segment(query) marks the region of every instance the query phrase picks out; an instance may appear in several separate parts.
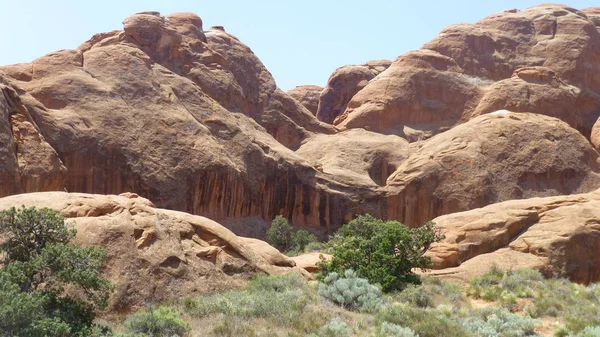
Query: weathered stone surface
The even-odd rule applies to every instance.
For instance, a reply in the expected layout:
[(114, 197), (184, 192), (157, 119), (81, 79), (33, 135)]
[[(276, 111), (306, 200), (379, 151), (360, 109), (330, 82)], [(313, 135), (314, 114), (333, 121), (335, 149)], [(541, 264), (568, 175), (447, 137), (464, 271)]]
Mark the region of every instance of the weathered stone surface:
[(493, 263), (502, 268), (514, 270), (531, 267), (538, 268), (547, 275), (568, 277), (574, 281), (587, 283), (600, 281), (600, 271), (597, 267), (600, 263), (600, 257), (597, 253), (600, 248), (600, 190), (585, 194), (508, 201), (469, 211), (442, 216), (432, 220), (439, 226), (446, 237), (441, 243), (434, 244), (427, 254), (432, 257), (436, 269), (443, 268), (432, 272), (434, 274), (465, 279), (469, 279), (487, 272)]
[(590, 127), (582, 121), (577, 101), (580, 90), (576, 87), (565, 84), (553, 71), (545, 67), (528, 67), (515, 70), (511, 78), (499, 81), (490, 86), (477, 107), (473, 115), (475, 116), (500, 110), (507, 110), (515, 112), (530, 112), (558, 118), (566, 122), (572, 127), (584, 132)]
[(477, 117), (452, 129), (413, 146), (414, 150), (387, 180), (387, 219), (396, 219), (410, 226), (417, 226), (439, 215), (472, 209), (494, 203), (514, 199), (588, 192), (597, 188), (600, 181), (600, 169), (597, 162), (598, 154), (581, 134), (558, 119), (536, 114), (501, 111)]
[[(297, 268), (289, 268), (293, 262), (265, 243), (248, 244), (247, 239), (239, 237), (218, 223), (203, 217), (180, 212), (156, 208), (150, 201), (130, 193), (119, 195), (99, 195), (58, 192), (46, 192), (11, 196), (0, 199), (0, 211), (11, 207), (30, 206), (51, 208), (66, 218), (67, 223), (77, 228), (76, 242), (85, 245), (98, 245), (108, 251), (103, 274), (117, 286), (110, 299), (109, 310), (113, 312), (124, 312), (144, 306), (147, 301), (155, 303), (240, 287), (256, 273), (274, 274), (292, 271), (305, 273)], [(255, 250), (256, 246), (271, 248), (268, 260), (264, 258), (260, 250)], [(273, 260), (288, 261), (287, 267), (280, 267), (272, 263)]]
[(428, 137), (433, 134), (449, 128), (458, 122), (464, 114), (469, 115), (475, 108), (483, 92), (475, 79), (454, 71), (457, 67), (453, 60), (435, 52), (421, 50), (410, 52), (401, 56), (385, 71), (369, 82), (367, 86), (353, 96), (343, 114), (336, 118), (334, 124), (341, 129), (364, 127), (371, 131), (396, 134), (413, 141)]
[(23, 104), (17, 92), (11, 87), (4, 84), (4, 79), (0, 73), (0, 157), (2, 164), (0, 171), (0, 196), (26, 192), (61, 190), (64, 188), (64, 177), (66, 169), (53, 148), (48, 144), (35, 126), (35, 122), (31, 118), (27, 109)]
[(321, 261), (321, 258), (326, 261), (331, 261), (332, 255), (316, 252), (312, 252), (314, 253), (310, 253), (299, 255), (300, 256), (291, 257), (291, 260), (293, 260), (298, 268), (302, 268), (308, 272), (313, 273), (319, 272), (319, 268), (316, 264)]
[(593, 126), (590, 139), (592, 144), (596, 150), (600, 152), (600, 117)]
[(287, 267), (295, 267), (296, 265), (294, 261), (290, 258), (280, 253), (281, 252), (264, 241), (252, 238), (248, 238), (240, 237), (244, 245), (245, 245), (259, 254), (267, 261), (271, 264), (276, 266)]
[[(423, 46), (421, 50), (401, 55), (387, 71), (373, 80), (352, 98), (346, 110), (334, 123), (340, 129), (363, 127), (369, 127), (373, 131), (392, 133), (405, 136), (404, 130), (412, 124), (419, 125), (413, 129), (430, 131), (418, 137), (405, 137), (410, 140), (430, 136), (451, 126), (471, 118), (480, 97), (484, 97), (481, 109), (495, 110), (489, 105), (504, 106), (513, 110), (548, 114), (561, 118), (577, 128), (584, 136), (589, 137), (592, 126), (600, 115), (600, 34), (597, 28), (598, 7), (580, 11), (561, 5), (545, 4), (521, 11), (513, 10), (493, 14), (474, 24), (460, 24), (447, 27), (434, 39)], [(541, 82), (518, 76), (528, 84), (510, 78), (520, 70), (525, 72), (540, 71), (540, 66), (554, 73), (552, 77), (561, 81)], [(541, 86), (546, 86), (570, 103), (563, 102), (549, 109), (550, 101), (541, 98), (550, 98), (550, 94), (543, 94)], [(526, 101), (528, 90), (533, 95), (532, 99)], [(502, 81), (490, 89), (489, 85), (497, 81)], [(507, 98), (504, 94), (514, 94), (515, 98)], [(432, 59), (436, 60), (441, 67), (433, 65)], [(486, 92), (485, 96), (477, 95), (477, 91)], [(409, 64), (400, 60), (410, 58)]]
[[(353, 203), (347, 191), (340, 191), (336, 183), (318, 178), (319, 174), (308, 162), (285, 147), (295, 148), (314, 132), (331, 133), (333, 128), (317, 121), (313, 115), (292, 98), (277, 88), (272, 77), (248, 47), (230, 34), (217, 30), (206, 32), (206, 44), (199, 32), (200, 20), (196, 15), (179, 13), (165, 19), (156, 13), (140, 13), (124, 20), (125, 30), (99, 34), (75, 50), (58, 51), (35, 60), (31, 64), (2, 67), (10, 83), (19, 90), (23, 105), (32, 118), (19, 120), (18, 132), (24, 144), (33, 144), (44, 139), (56, 153), (53, 163), (29, 162), (23, 170), (35, 174), (44, 165), (48, 175), (63, 176), (64, 184), (57, 177), (46, 185), (33, 181), (24, 185), (39, 187), (31, 190), (60, 189), (76, 192), (115, 194), (132, 191), (150, 199), (161, 207), (205, 215), (214, 219), (242, 219), (246, 217), (261, 217), (267, 221), (282, 213), (297, 225), (320, 227), (325, 231), (349, 217), (344, 206)], [(6, 120), (8, 112), (4, 109), (2, 140), (7, 156), (2, 185), (3, 195), (28, 191), (19, 186), (22, 179), (15, 168), (15, 144)], [(39, 129), (40, 137), (34, 136), (31, 128)]]
[(18, 166), (18, 162), (16, 154), (16, 147), (12, 133), (11, 116), (14, 110), (14, 104), (11, 95), (14, 92), (4, 85), (0, 83), (0, 161), (3, 165), (0, 165), (0, 196), (15, 194), (22, 191), (20, 184), (20, 176)]
[(290, 90), (286, 93), (299, 102), (314, 115), (316, 116), (319, 103), (320, 95), (324, 88), (319, 86), (313, 85), (302, 85)]
[(328, 80), (327, 85), (321, 93), (318, 109), (316, 115), (319, 120), (328, 123), (333, 123), (335, 119), (345, 111), (348, 103), (353, 96), (368, 84), (368, 82), (378, 75), (390, 66), (391, 62), (387, 60), (380, 60), (376, 61), (372, 61), (362, 65), (346, 65), (335, 70), (330, 76)]
[(306, 159), (312, 164), (321, 166), (323, 174), (331, 179), (350, 186), (375, 189), (386, 184), (386, 180), (407, 157), (409, 153), (408, 142), (401, 137), (370, 132), (363, 129), (352, 129), (333, 135), (315, 135), (304, 143), (295, 153)]

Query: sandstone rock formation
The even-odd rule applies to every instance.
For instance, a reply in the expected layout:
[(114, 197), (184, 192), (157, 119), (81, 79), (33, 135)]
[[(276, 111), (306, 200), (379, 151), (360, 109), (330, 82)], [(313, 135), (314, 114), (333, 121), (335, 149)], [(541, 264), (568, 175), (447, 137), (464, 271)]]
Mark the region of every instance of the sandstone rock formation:
[(508, 201), (469, 211), (442, 216), (432, 220), (439, 225), (446, 238), (440, 243), (434, 244), (427, 254), (433, 258), (436, 270), (432, 274), (467, 279), (486, 273), (491, 265), (495, 264), (504, 269), (538, 268), (547, 275), (568, 277), (574, 281), (587, 283), (600, 281), (600, 257), (597, 253), (600, 248), (600, 189), (590, 193), (573, 195)]
[[(136, 307), (143, 307), (146, 301), (158, 303), (168, 300), (193, 296), (240, 287), (256, 273), (273, 274), (294, 271), (305, 274), (302, 269), (292, 267), (296, 264), (265, 243), (248, 244), (245, 238), (238, 237), (223, 226), (206, 218), (185, 213), (157, 208), (148, 200), (131, 193), (119, 195), (99, 195), (58, 192), (46, 192), (11, 196), (0, 199), (0, 210), (22, 206), (48, 207), (58, 212), (77, 230), (76, 242), (85, 245), (99, 245), (107, 251), (104, 273), (116, 286), (110, 299), (109, 310), (113, 312), (125, 312)], [(263, 258), (262, 251), (269, 247), (270, 260)], [(288, 262), (281, 264), (273, 264), (274, 260)], [(258, 245), (262, 250), (255, 250)]]
[[(581, 131), (588, 138), (592, 127), (600, 114), (600, 34), (597, 28), (598, 7), (580, 11), (561, 5), (545, 4), (521, 11), (511, 10), (492, 15), (474, 24), (460, 24), (447, 27), (434, 39), (423, 46), (421, 50), (401, 55), (391, 67), (352, 98), (345, 112), (333, 123), (341, 129), (367, 127), (374, 131), (403, 135), (404, 128), (426, 130), (425, 137), (444, 130), (448, 127), (471, 118), (480, 98), (484, 97), (478, 112), (503, 108), (544, 114), (561, 118)], [(565, 100), (556, 106), (543, 98), (549, 98), (552, 91)], [(539, 84), (549, 88), (547, 93), (541, 92)], [(423, 138), (407, 136), (410, 140)], [(517, 95), (509, 99), (506, 94)], [(492, 87), (488, 85), (501, 81)]]
[(320, 95), (324, 88), (314, 85), (302, 85), (288, 91), (287, 90), (287, 94), (294, 98), (299, 102), (314, 115), (316, 116), (319, 104)]
[(54, 149), (50, 146), (39, 132), (27, 109), (22, 103), (16, 90), (8, 85), (0, 72), (0, 132), (0, 174), (0, 196), (26, 192), (31, 192), (49, 190), (60, 190), (63, 186), (66, 169)]
[[(584, 136), (599, 148), (598, 136), (590, 130), (600, 115), (598, 9), (578, 11), (560, 5), (546, 5), (525, 10), (501, 12), (472, 25), (456, 25), (448, 28), (421, 49), (401, 55), (394, 61), (377, 61), (337, 69), (318, 99), (317, 116), (336, 125), (320, 122), (301, 102), (315, 109), (315, 93), (295, 99), (278, 88), (270, 73), (246, 45), (220, 26), (204, 31), (200, 17), (190, 13), (175, 13), (164, 17), (155, 12), (138, 13), (124, 20), (124, 29), (95, 35), (77, 49), (54, 52), (26, 64), (0, 67), (0, 186), (0, 197), (23, 192), (56, 190), (105, 194), (134, 192), (163, 208), (206, 216), (242, 234), (261, 238), (269, 221), (281, 213), (299, 227), (307, 228), (324, 237), (358, 214), (367, 213), (416, 226), (439, 215), (475, 208), (511, 199), (586, 192), (599, 188), (597, 154)], [(504, 109), (519, 113), (494, 112)]]
[(313, 273), (319, 272), (319, 268), (316, 264), (321, 261), (321, 258), (326, 261), (330, 261), (332, 257), (331, 255), (317, 252), (311, 252), (313, 253), (308, 253), (297, 256), (291, 258), (295, 263), (298, 268), (302, 268), (308, 272)]
[[(165, 18), (154, 12), (133, 15), (124, 21), (124, 30), (95, 35), (76, 50), (57, 51), (26, 64), (2, 67), (14, 91), (3, 90), (2, 116), (2, 156), (7, 158), (2, 175), (2, 196), (32, 190), (62, 190), (91, 193), (114, 194), (132, 191), (150, 199), (159, 206), (208, 216), (214, 219), (239, 219), (258, 216), (268, 220), (281, 213), (298, 225), (330, 227), (348, 216), (342, 206), (348, 202), (343, 193), (325, 192), (317, 178), (318, 172), (307, 162), (285, 147), (297, 148), (302, 140), (315, 133), (334, 133), (333, 127), (318, 122), (312, 114), (292, 98), (277, 88), (272, 77), (252, 52), (235, 37), (221, 30), (202, 31), (200, 18), (192, 14), (178, 13)], [(19, 101), (22, 101), (21, 115), (12, 113)], [(46, 160), (35, 162), (26, 161), (33, 155)], [(14, 152), (19, 152), (18, 164)], [(15, 136), (10, 134), (11, 123)]]
[(303, 143), (296, 153), (306, 159), (314, 165), (318, 164), (322, 166), (322, 172), (331, 179), (350, 187), (375, 189), (386, 184), (386, 180), (407, 157), (409, 153), (408, 142), (401, 137), (370, 132), (363, 129), (352, 129), (333, 135), (316, 135)]
[(369, 81), (389, 67), (391, 62), (387, 60), (381, 60), (377, 61), (372, 61), (362, 65), (354, 65), (344, 66), (337, 69), (331, 74), (328, 80), (327, 85), (321, 93), (318, 109), (316, 115), (319, 120), (328, 123), (333, 123), (336, 117), (342, 114), (351, 98), (358, 92), (367, 85)]
[(474, 116), (500, 110), (509, 110), (515, 112), (532, 112), (558, 118), (566, 122), (572, 127), (584, 132), (589, 131), (589, 125), (583, 122), (577, 104), (577, 99), (580, 91), (576, 86), (566, 85), (551, 69), (544, 67), (529, 67), (516, 70), (510, 78), (499, 81), (490, 86), (486, 93), (482, 98), (474, 112)]
[(388, 179), (385, 188), (387, 192), (387, 218), (398, 220), (410, 226), (417, 226), (439, 215), (472, 209), (498, 202), (514, 199), (588, 192), (600, 187), (600, 168), (598, 164), (598, 154), (581, 134), (558, 119), (536, 114), (499, 111), (475, 118), (450, 130), (433, 137), (425, 142), (413, 144), (414, 150)]
[(397, 134), (413, 141), (431, 136), (433, 132), (446, 129), (455, 124), (462, 116), (474, 110), (483, 93), (476, 79), (451, 70), (459, 69), (451, 58), (430, 51), (422, 50), (412, 52), (398, 57), (390, 67), (373, 80), (350, 100), (346, 111), (335, 120), (334, 124), (341, 129), (364, 127), (372, 131)]

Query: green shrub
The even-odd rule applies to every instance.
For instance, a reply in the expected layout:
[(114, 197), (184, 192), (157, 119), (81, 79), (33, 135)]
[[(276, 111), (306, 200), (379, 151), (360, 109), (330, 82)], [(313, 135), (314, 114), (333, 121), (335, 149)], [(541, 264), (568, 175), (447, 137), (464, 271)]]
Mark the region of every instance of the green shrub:
[(574, 337), (600, 337), (600, 326), (589, 326), (585, 328)]
[(437, 337), (442, 336), (465, 337), (472, 336), (469, 332), (456, 322), (455, 322), (439, 311), (434, 309), (429, 309), (417, 308), (405, 305), (395, 305), (388, 309), (383, 311), (381, 315), (381, 320), (401, 326), (410, 328), (421, 337)]
[(382, 303), (381, 292), (377, 287), (370, 284), (366, 279), (358, 278), (355, 272), (351, 270), (346, 270), (343, 278), (340, 278), (336, 272), (329, 273), (319, 286), (318, 291), (319, 295), (349, 310), (355, 310), (363, 312), (374, 312), (378, 310)]
[(275, 275), (269, 275), (259, 274), (248, 283), (247, 290), (250, 292), (255, 292), (268, 291), (281, 292), (295, 290), (307, 291), (307, 283), (299, 273), (285, 273), (287, 274)]
[(309, 242), (311, 243), (307, 244), (304, 250), (304, 252), (308, 253), (315, 252), (320, 252), (326, 248), (326, 244), (321, 242)]
[(271, 276), (261, 275), (250, 281), (246, 291), (234, 291), (208, 296), (202, 296), (184, 300), (184, 306), (187, 313), (195, 317), (203, 317), (215, 314), (221, 314), (231, 317), (254, 318), (262, 318), (278, 325), (288, 325), (299, 320), (302, 316), (311, 299), (311, 294), (306, 283), (298, 274), (292, 273), (283, 275)]
[(380, 331), (378, 337), (420, 337), (411, 329), (406, 327), (402, 327), (398, 325), (391, 323), (387, 322), (383, 322), (381, 326)]
[(319, 329), (318, 334), (311, 334), (306, 337), (349, 337), (352, 331), (344, 322), (337, 319), (334, 319)]
[(322, 261), (319, 265), (323, 277), (331, 272), (343, 273), (347, 268), (356, 271), (359, 276), (367, 279), (374, 284), (380, 284), (385, 292), (402, 288), (408, 283), (419, 283), (419, 277), (413, 272), (413, 268), (426, 268), (431, 266), (431, 259), (423, 255), (432, 243), (443, 239), (434, 223), (429, 222), (419, 228), (410, 229), (396, 221), (383, 221), (368, 215), (363, 215), (343, 226), (339, 230), (331, 241), (333, 258), (330, 262)]
[[(0, 275), (0, 336), (82, 336), (90, 334), (96, 310), (106, 307), (109, 292), (112, 287), (109, 281), (101, 277), (100, 269), (106, 253), (102, 249), (95, 247), (83, 247), (68, 243), (75, 235), (75, 230), (68, 229), (62, 218), (50, 209), (23, 208), (0, 211), (0, 235), (3, 239), (0, 249), (4, 259)], [(66, 295), (65, 288), (70, 288), (70, 292)]]
[(180, 314), (176, 311), (169, 307), (159, 307), (155, 309), (151, 308), (147, 310), (139, 311), (132, 314), (126, 320), (125, 325), (128, 332), (135, 334), (142, 334), (157, 337), (170, 337), (174, 335), (181, 336), (186, 336), (190, 328), (187, 323), (180, 318)]
[(258, 335), (250, 323), (245, 320), (239, 318), (233, 317), (235, 318), (221, 320), (219, 324), (213, 328), (213, 333), (215, 336), (226, 337), (238, 337), (242, 336), (247, 337), (254, 337), (258, 336)]
[(290, 249), (292, 245), (292, 239), (293, 227), (284, 216), (279, 215), (274, 218), (269, 229), (267, 230), (266, 237), (266, 241), (271, 245), (279, 250), (279, 251), (284, 252)]
[(292, 235), (292, 249), (299, 252), (304, 252), (307, 246), (312, 243), (320, 243), (319, 239), (313, 234), (306, 230), (296, 230)]
[(477, 311), (472, 311), (469, 316), (459, 321), (465, 329), (470, 331), (476, 336), (487, 337), (491, 336), (504, 337), (512, 337), (535, 336), (534, 329), (537, 322), (528, 316), (523, 316), (509, 312), (506, 308), (491, 307), (487, 307)]
[(532, 298), (540, 284), (544, 279), (539, 271), (530, 269), (521, 270), (516, 272), (512, 271), (501, 271), (497, 266), (493, 266), (487, 273), (480, 277), (477, 277), (471, 280), (468, 292), (469, 295), (477, 298), (481, 298), (487, 301), (495, 301), (499, 300), (504, 304), (510, 304), (516, 302), (516, 298)]
[(399, 296), (399, 300), (408, 303), (415, 305), (419, 307), (432, 307), (434, 304), (433, 297), (429, 291), (422, 285), (409, 285), (403, 290), (402, 290)]

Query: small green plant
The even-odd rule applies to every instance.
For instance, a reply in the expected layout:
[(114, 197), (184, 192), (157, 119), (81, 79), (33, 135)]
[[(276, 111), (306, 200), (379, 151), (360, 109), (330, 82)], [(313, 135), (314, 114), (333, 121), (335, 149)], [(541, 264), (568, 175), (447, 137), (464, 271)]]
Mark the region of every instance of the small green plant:
[(275, 275), (271, 275), (259, 274), (250, 281), (247, 286), (247, 290), (252, 293), (259, 292), (266, 292), (270, 291), (279, 292), (301, 290), (307, 293), (307, 286), (306, 282), (299, 273), (285, 273), (287, 274)]
[(528, 316), (523, 316), (509, 312), (506, 308), (490, 307), (486, 307), (480, 310), (471, 312), (468, 316), (460, 321), (461, 325), (476, 336), (484, 337), (493, 336), (517, 337), (530, 336), (536, 336), (534, 329), (537, 321)]
[(159, 307), (155, 309), (150, 306), (147, 310), (139, 311), (130, 315), (125, 322), (126, 329), (133, 334), (143, 334), (148, 336), (159, 337), (186, 336), (190, 329), (187, 323), (181, 319), (179, 312), (169, 307)]
[(387, 322), (383, 322), (381, 326), (380, 331), (377, 337), (420, 337), (411, 329), (406, 327), (402, 327), (398, 325), (391, 323)]
[(544, 279), (539, 271), (531, 269), (526, 269), (518, 271), (502, 271), (497, 266), (493, 266), (487, 273), (480, 277), (477, 277), (471, 280), (468, 292), (469, 295), (477, 298), (481, 298), (487, 301), (495, 301), (499, 300), (505, 305), (509, 305), (516, 302), (516, 298), (534, 298), (535, 290)]
[(286, 326), (298, 321), (303, 315), (312, 297), (306, 282), (299, 275), (290, 273), (276, 276), (259, 276), (252, 280), (245, 291), (231, 291), (210, 296), (201, 296), (184, 300), (184, 306), (186, 313), (193, 317), (201, 318), (215, 314), (220, 314), (230, 317), (238, 317), (246, 319), (256, 318), (268, 320), (271, 324)]
[(274, 218), (269, 229), (267, 230), (266, 237), (266, 241), (271, 245), (279, 250), (279, 251), (284, 252), (290, 249), (292, 245), (292, 239), (293, 227), (284, 216), (279, 215)]
[(407, 284), (420, 282), (420, 277), (413, 272), (413, 268), (426, 268), (431, 266), (431, 259), (424, 255), (432, 243), (439, 241), (443, 238), (434, 223), (429, 222), (421, 227), (411, 229), (396, 221), (383, 221), (368, 215), (363, 215), (343, 226), (339, 230), (331, 241), (333, 258), (330, 262), (322, 261), (319, 265), (323, 276), (333, 272), (342, 273), (347, 269), (353, 269), (360, 277), (368, 279), (372, 284), (381, 284), (383, 291), (389, 291), (401, 289)]
[(307, 244), (304, 250), (304, 252), (308, 253), (315, 252), (320, 252), (326, 248), (326, 244), (321, 242), (311, 242)]
[(320, 243), (319, 239), (313, 234), (306, 230), (296, 230), (292, 235), (292, 249), (299, 252), (304, 252), (306, 247), (310, 244)]
[(400, 301), (406, 302), (423, 308), (430, 307), (434, 306), (433, 298), (432, 294), (422, 285), (409, 285), (403, 290), (402, 290), (399, 296)]
[(344, 322), (339, 320), (340, 319), (335, 318), (320, 328), (317, 334), (311, 334), (306, 337), (349, 337), (352, 331)]
[(248, 321), (237, 317), (231, 319), (227, 319), (220, 321), (218, 325), (213, 328), (213, 335), (221, 337), (236, 337), (240, 336), (249, 337), (254, 337), (258, 336), (255, 330)]
[(600, 326), (588, 326), (578, 333), (575, 337), (600, 337)]
[(368, 280), (358, 277), (354, 271), (350, 270), (345, 270), (344, 277), (340, 278), (336, 272), (329, 273), (319, 286), (318, 293), (321, 296), (349, 310), (355, 310), (363, 312), (376, 312), (382, 304), (381, 291), (376, 286), (369, 284)]
[(440, 311), (435, 309), (429, 309), (417, 308), (407, 305), (395, 305), (383, 311), (380, 316), (383, 321), (410, 328), (421, 337), (437, 337), (442, 336), (465, 337), (471, 336), (471, 333), (469, 332), (459, 324), (448, 317)]

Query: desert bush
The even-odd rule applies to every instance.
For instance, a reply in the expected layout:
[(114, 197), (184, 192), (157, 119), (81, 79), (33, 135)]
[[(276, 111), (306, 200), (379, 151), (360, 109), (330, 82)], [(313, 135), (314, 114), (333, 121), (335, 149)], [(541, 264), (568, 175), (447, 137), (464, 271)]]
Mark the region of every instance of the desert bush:
[(349, 310), (355, 310), (363, 312), (374, 312), (378, 310), (382, 303), (381, 292), (376, 286), (369, 284), (368, 280), (358, 277), (354, 271), (350, 270), (346, 270), (343, 277), (340, 278), (336, 272), (329, 273), (319, 285), (318, 292), (319, 295)]
[(476, 311), (471, 311), (469, 315), (459, 321), (462, 326), (476, 336), (487, 337), (511, 337), (536, 336), (534, 329), (537, 321), (528, 316), (523, 316), (509, 312), (506, 308), (491, 307), (487, 307)]
[(504, 304), (510, 304), (516, 302), (516, 298), (532, 298), (539, 285), (544, 279), (540, 272), (536, 270), (528, 269), (517, 271), (502, 271), (497, 266), (493, 266), (487, 273), (480, 277), (477, 277), (471, 280), (469, 289), (467, 291), (469, 295), (477, 298), (481, 298), (487, 301), (495, 301), (499, 300)]
[(332, 320), (319, 329), (318, 334), (310, 334), (306, 337), (350, 337), (352, 330), (343, 322), (336, 318)]
[(238, 337), (242, 336), (247, 337), (257, 337), (258, 335), (255, 330), (249, 322), (243, 319), (237, 318), (235, 317), (231, 319), (223, 319), (214, 327), (212, 332), (215, 336), (224, 337)]
[(405, 289), (401, 291), (398, 297), (400, 301), (412, 304), (423, 308), (427, 307), (431, 307), (434, 305), (433, 298), (432, 294), (422, 285), (408, 285)]
[(300, 290), (290, 290), (282, 292), (265, 292), (231, 291), (223, 294), (219, 294), (211, 296), (203, 296), (185, 300), (184, 305), (188, 314), (195, 317), (204, 317), (213, 314), (223, 314), (229, 316), (233, 316), (251, 318), (263, 318), (271, 321), (277, 324), (288, 324), (298, 318), (306, 307), (309, 302), (309, 298), (306, 293)]
[(256, 292), (267, 291), (282, 292), (292, 290), (297, 290), (308, 291), (306, 282), (299, 273), (285, 273), (287, 274), (275, 275), (268, 275), (260, 274), (256, 276), (248, 283), (247, 288), (248, 292)]
[(437, 337), (442, 336), (465, 337), (471, 336), (471, 334), (459, 324), (448, 317), (439, 311), (434, 309), (429, 309), (417, 308), (406, 305), (395, 305), (382, 312), (380, 317), (383, 321), (410, 328), (421, 337)]
[(279, 251), (284, 252), (290, 249), (292, 245), (292, 239), (293, 227), (284, 216), (278, 215), (272, 220), (271, 225), (266, 234), (266, 241), (271, 245), (279, 250)]
[(387, 322), (383, 322), (380, 328), (380, 333), (379, 331), (378, 337), (420, 337), (411, 329), (406, 327), (402, 327), (398, 325), (391, 323)]
[(600, 337), (600, 326), (590, 326), (586, 327), (581, 331), (577, 334), (576, 333), (575, 337)]
[(318, 252), (324, 251), (323, 250), (327, 247), (325, 243), (319, 242), (309, 242), (311, 243), (307, 244), (304, 250), (305, 253)]
[[(63, 218), (50, 209), (23, 208), (0, 211), (0, 236), (4, 239), (0, 245), (0, 252), (4, 258), (0, 272), (0, 336), (90, 336), (96, 309), (105, 308), (112, 285), (99, 274), (106, 252), (98, 247), (83, 247), (69, 243), (75, 235), (75, 231), (67, 227)], [(66, 288), (72, 289), (69, 293), (64, 292)]]
[(190, 329), (188, 325), (180, 316), (179, 312), (170, 307), (162, 306), (164, 307), (153, 308), (151, 307), (145, 310), (136, 312), (130, 315), (125, 322), (125, 326), (128, 332), (134, 334), (142, 334), (148, 336), (159, 337), (186, 336)]
[(309, 244), (313, 243), (321, 243), (317, 236), (313, 234), (306, 230), (298, 230), (293, 232), (291, 240), (292, 250), (294, 250), (302, 253)]
[(431, 243), (439, 241), (442, 237), (434, 223), (429, 222), (419, 228), (410, 229), (397, 221), (383, 221), (368, 215), (363, 215), (342, 226), (331, 241), (333, 258), (330, 262), (322, 261), (319, 265), (322, 272), (322, 277), (332, 272), (342, 273), (348, 269), (354, 270), (360, 277), (368, 279), (372, 284), (380, 284), (385, 292), (403, 288), (407, 283), (419, 283), (419, 276), (413, 272), (413, 268), (426, 268), (432, 265), (429, 257), (424, 256)]
[(221, 314), (231, 317), (256, 318), (262, 318), (279, 325), (288, 325), (300, 319), (311, 299), (311, 293), (305, 281), (296, 273), (274, 276), (258, 276), (250, 281), (246, 291), (230, 291), (225, 293), (186, 299), (183, 302), (186, 312), (193, 317), (203, 317), (215, 314)]

